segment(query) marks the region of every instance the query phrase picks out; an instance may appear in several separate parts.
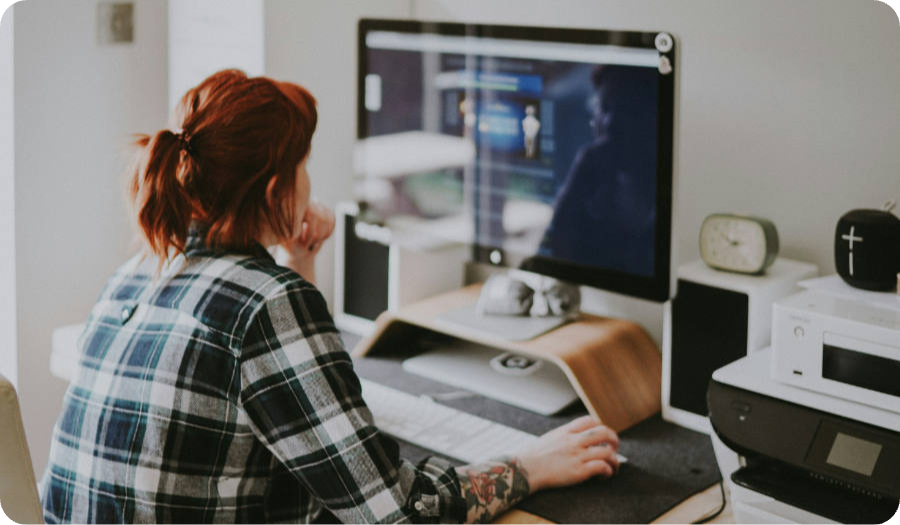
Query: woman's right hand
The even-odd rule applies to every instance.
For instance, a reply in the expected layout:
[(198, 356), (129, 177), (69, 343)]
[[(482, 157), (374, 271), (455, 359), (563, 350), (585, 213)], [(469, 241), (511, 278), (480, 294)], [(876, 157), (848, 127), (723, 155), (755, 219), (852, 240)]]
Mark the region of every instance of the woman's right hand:
[(287, 266), (294, 270), (311, 283), (315, 284), (315, 259), (323, 244), (333, 233), (335, 225), (335, 215), (329, 208), (311, 199), (301, 220), (300, 233), (296, 238), (282, 244), (288, 255)]
[(456, 468), (461, 490), (466, 503), (466, 523), (488, 523), (497, 516), (529, 495), (539, 490), (576, 484), (595, 476), (611, 477), (619, 468), (616, 452), (618, 448), (618, 437), (614, 431), (600, 424), (590, 416), (585, 416), (548, 432), (514, 455), (498, 458), (479, 465), (470, 465)]
[(584, 416), (548, 432), (517, 454), (521, 466), (526, 473), (531, 493), (540, 490), (577, 484), (595, 476), (607, 478), (615, 474), (619, 467), (617, 453), (619, 441), (616, 432), (600, 424), (591, 416)]

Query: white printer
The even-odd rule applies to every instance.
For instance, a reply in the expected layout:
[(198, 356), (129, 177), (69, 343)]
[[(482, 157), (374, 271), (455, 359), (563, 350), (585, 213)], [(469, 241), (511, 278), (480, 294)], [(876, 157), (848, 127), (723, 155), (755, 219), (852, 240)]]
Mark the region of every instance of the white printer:
[(809, 289), (775, 302), (773, 307), (772, 344), (774, 352), (771, 372), (774, 379), (803, 388), (900, 413), (900, 298), (896, 294), (869, 292), (855, 289), (830, 277), (805, 282)]
[(714, 449), (723, 478), (730, 488), (733, 512), (737, 523), (882, 523), (895, 515), (900, 504), (900, 413), (790, 385), (771, 378), (772, 349), (764, 349), (714, 371), (707, 396)]

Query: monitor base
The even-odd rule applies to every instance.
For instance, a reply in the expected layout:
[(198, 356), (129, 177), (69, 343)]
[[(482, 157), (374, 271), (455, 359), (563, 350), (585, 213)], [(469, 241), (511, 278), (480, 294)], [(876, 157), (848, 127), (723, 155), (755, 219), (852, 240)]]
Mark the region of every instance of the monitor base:
[(436, 381), (482, 395), (486, 397), (536, 413), (549, 416), (555, 414), (579, 399), (565, 374), (558, 366), (533, 357), (507, 352), (475, 343), (464, 341), (456, 341), (450, 344), (428, 350), (416, 356), (404, 360), (402, 366), (405, 371)]

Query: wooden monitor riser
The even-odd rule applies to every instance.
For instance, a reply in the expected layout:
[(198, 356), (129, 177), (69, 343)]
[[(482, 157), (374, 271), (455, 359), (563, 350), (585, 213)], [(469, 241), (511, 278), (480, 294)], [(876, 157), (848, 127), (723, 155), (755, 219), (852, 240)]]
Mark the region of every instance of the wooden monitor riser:
[(399, 347), (410, 347), (409, 341), (424, 329), (503, 350), (539, 358), (556, 365), (563, 371), (589, 412), (609, 427), (620, 432), (660, 411), (661, 355), (655, 343), (643, 328), (631, 321), (584, 314), (577, 320), (528, 341), (511, 341), (487, 334), (435, 322), (439, 315), (476, 302), (482, 285), (472, 285), (457, 291), (427, 299), (392, 312), (385, 312), (378, 317), (374, 332), (360, 341), (353, 351), (353, 355), (358, 357), (394, 351)]

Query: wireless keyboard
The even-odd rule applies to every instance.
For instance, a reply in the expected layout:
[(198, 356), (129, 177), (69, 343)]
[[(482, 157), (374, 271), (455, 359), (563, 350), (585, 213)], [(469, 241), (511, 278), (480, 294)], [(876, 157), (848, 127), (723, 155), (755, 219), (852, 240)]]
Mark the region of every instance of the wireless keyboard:
[[(363, 397), (372, 412), (377, 426), (383, 431), (397, 438), (448, 457), (468, 463), (479, 463), (503, 455), (513, 454), (538, 438), (534, 435), (442, 405), (426, 397), (410, 394), (361, 378)], [(618, 454), (620, 463), (625, 463), (627, 459)]]

